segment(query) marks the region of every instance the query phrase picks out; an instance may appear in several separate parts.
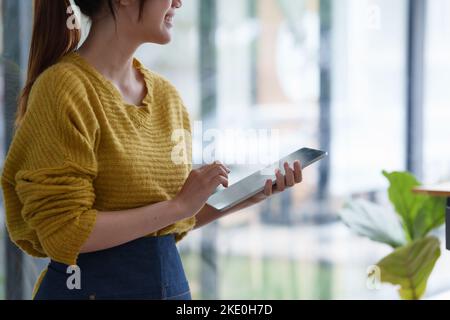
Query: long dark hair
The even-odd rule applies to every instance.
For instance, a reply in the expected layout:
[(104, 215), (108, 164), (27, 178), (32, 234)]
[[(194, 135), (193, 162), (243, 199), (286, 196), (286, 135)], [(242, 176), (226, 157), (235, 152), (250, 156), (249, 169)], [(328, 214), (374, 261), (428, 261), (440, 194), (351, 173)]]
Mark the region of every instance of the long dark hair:
[[(26, 113), (28, 98), (32, 87), (38, 77), (48, 68), (56, 63), (61, 58), (68, 53), (76, 49), (81, 38), (81, 30), (78, 28), (67, 28), (68, 9), (71, 4), (69, 0), (34, 0), (34, 19), (26, 82), (18, 101), (18, 106), (15, 119), (14, 128), (18, 128)], [(75, 4), (79, 7), (82, 13), (90, 18), (95, 17), (106, 4), (114, 18), (116, 17), (113, 2), (113, 0), (74, 0)], [(141, 19), (145, 0), (140, 0), (140, 4), (139, 19)]]

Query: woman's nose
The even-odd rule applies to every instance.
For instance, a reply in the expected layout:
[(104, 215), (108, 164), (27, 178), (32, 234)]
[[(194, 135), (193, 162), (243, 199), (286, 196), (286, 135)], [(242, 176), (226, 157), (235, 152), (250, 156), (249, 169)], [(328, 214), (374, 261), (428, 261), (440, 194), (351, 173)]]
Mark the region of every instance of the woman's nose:
[(182, 0), (175, 0), (172, 2), (172, 6), (176, 8), (181, 8), (182, 4)]

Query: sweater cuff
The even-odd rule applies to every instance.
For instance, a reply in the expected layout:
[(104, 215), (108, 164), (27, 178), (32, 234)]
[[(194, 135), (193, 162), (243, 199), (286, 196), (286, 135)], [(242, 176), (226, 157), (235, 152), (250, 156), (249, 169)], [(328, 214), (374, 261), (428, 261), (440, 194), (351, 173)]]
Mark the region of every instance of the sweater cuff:
[(68, 265), (76, 265), (78, 256), (82, 247), (89, 237), (95, 224), (98, 211), (94, 209), (86, 211), (77, 218), (73, 220), (67, 225), (60, 228), (52, 234), (42, 239), (41, 240), (42, 245), (48, 256), (55, 261)]

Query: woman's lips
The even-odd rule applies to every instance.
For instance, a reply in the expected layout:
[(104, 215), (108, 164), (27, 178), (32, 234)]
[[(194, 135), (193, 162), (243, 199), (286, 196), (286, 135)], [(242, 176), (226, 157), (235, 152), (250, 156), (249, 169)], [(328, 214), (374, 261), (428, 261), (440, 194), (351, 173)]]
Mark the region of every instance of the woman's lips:
[(167, 14), (164, 19), (164, 21), (166, 24), (167, 25), (171, 27), (173, 26), (173, 19), (174, 15), (172, 14)]

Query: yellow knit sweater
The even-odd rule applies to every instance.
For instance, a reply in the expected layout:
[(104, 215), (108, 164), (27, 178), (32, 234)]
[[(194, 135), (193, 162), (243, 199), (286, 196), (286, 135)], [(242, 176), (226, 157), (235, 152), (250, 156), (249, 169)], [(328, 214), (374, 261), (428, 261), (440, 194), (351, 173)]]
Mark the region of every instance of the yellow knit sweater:
[[(171, 83), (161, 76), (147, 69), (135, 58), (133, 64), (144, 76), (147, 88), (147, 94), (141, 106), (126, 104), (117, 88), (96, 70), (76, 52), (72, 52), (41, 74), (33, 86), (29, 97), (26, 114), (21, 125), (15, 134), (4, 164), (1, 182), (3, 191), (7, 227), (11, 240), (19, 247), (32, 256), (45, 257), (70, 265), (76, 264), (80, 249), (92, 230), (98, 211), (116, 211), (139, 207), (171, 199), (179, 192), (191, 169), (191, 127), (188, 113), (177, 91)], [(177, 243), (193, 228), (195, 221), (195, 217), (174, 224), (148, 236), (175, 234)], [(172, 156), (172, 152), (184, 161)]]

